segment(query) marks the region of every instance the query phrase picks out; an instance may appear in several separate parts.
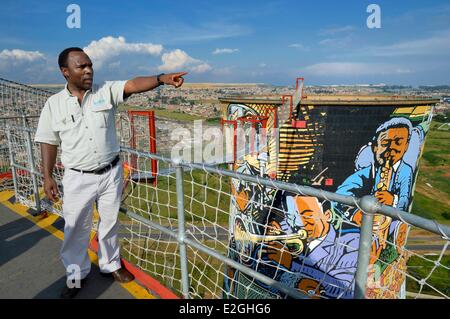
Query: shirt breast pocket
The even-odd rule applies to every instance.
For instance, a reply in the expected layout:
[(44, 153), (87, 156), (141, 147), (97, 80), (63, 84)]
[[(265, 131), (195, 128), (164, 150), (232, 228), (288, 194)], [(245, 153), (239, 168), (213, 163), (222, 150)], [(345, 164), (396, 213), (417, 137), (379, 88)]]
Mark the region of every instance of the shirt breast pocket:
[(82, 118), (80, 114), (77, 114), (73, 115), (68, 115), (59, 120), (55, 121), (54, 127), (55, 131), (62, 132), (69, 132), (75, 128), (80, 124)]
[(93, 111), (95, 121), (98, 127), (103, 128), (107, 128), (111, 117), (113, 116), (112, 114), (112, 110), (113, 106), (109, 103), (105, 103), (105, 104), (98, 106), (96, 106), (92, 107), (92, 113)]

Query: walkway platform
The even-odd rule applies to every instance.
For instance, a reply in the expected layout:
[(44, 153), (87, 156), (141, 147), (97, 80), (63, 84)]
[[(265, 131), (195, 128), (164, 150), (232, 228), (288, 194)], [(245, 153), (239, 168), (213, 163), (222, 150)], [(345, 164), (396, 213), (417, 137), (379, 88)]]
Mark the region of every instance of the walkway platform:
[[(59, 256), (59, 252), (62, 244), (64, 220), (54, 215), (50, 215), (44, 218), (31, 216), (27, 211), (27, 207), (14, 203), (12, 192), (0, 192), (0, 298), (4, 299), (17, 298), (31, 299), (35, 298), (39, 299), (58, 298), (65, 284), (65, 271)], [(97, 257), (93, 252), (89, 251), (90, 256), (93, 263), (86, 285), (75, 298), (80, 299), (131, 299), (135, 298), (144, 299), (156, 298), (135, 281), (125, 284), (119, 284), (111, 278), (106, 278), (100, 275), (98, 266), (96, 265)]]

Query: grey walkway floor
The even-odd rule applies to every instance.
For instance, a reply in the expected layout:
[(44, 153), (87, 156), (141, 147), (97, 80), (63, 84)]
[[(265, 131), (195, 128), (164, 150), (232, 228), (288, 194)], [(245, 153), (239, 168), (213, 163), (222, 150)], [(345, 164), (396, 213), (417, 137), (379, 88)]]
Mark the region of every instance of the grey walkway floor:
[[(0, 298), (59, 298), (59, 294), (65, 284), (65, 273), (64, 268), (59, 258), (59, 252), (62, 242), (55, 236), (0, 204)], [(112, 279), (100, 276), (98, 267), (93, 264), (86, 285), (79, 293), (76, 298), (107, 298), (130, 299), (134, 297)]]

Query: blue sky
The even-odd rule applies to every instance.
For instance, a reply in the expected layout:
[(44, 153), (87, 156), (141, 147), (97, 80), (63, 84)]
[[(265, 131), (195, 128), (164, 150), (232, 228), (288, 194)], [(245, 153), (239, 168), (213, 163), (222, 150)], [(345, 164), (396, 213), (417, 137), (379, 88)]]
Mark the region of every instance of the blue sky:
[[(64, 81), (57, 68), (57, 55), (64, 47), (75, 46), (84, 47), (94, 61), (96, 83), (106, 80), (126, 79), (135, 76), (188, 70), (189, 74), (185, 80), (191, 82), (251, 82), (280, 85), (293, 84), (296, 76), (305, 76), (307, 85), (374, 83), (417, 85), (450, 84), (450, 3), (442, 0), (355, 1), (304, 1), (296, 0), (262, 1), (244, 0), (212, 1), (195, 0), (151, 1), (29, 1), (3, 1), (0, 16), (0, 76), (28, 83), (60, 83)], [(67, 16), (66, 8), (73, 2), (81, 7), (81, 29), (69, 29), (66, 24)], [(373, 2), (381, 7), (381, 29), (369, 29), (366, 24), (367, 16), (366, 8)]]

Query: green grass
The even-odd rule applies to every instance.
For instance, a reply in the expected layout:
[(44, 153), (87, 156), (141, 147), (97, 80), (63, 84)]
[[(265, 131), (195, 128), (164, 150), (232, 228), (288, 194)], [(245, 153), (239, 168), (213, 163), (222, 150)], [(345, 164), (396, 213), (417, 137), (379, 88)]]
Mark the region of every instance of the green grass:
[(219, 125), (220, 124), (220, 120), (223, 118), (220, 117), (215, 117), (213, 118), (209, 118), (205, 121), (210, 124), (215, 124)]
[(441, 166), (446, 164), (447, 160), (443, 155), (442, 157), (442, 151), (438, 150), (433, 150), (435, 151), (430, 151), (423, 154), (423, 159), (427, 161), (430, 164), (434, 166)]
[(449, 207), (444, 204), (440, 202), (430, 198), (425, 195), (416, 192), (416, 196), (414, 199), (413, 210), (411, 211), (415, 214), (425, 218), (432, 219), (436, 220), (442, 223), (450, 223)]
[(8, 172), (10, 171), (11, 167), (10, 165), (0, 165), (0, 172)]
[[(202, 171), (195, 170), (184, 173), (184, 179), (183, 183), (184, 195), (185, 217), (187, 222), (196, 224), (201, 223), (208, 225), (228, 225), (230, 201), (230, 182), (228, 178), (206, 173)], [(152, 218), (161, 218), (164, 220), (173, 219), (177, 219), (177, 210), (176, 181), (173, 173), (170, 177), (158, 176), (157, 187), (145, 183), (129, 185), (129, 190), (131, 194), (126, 201), (126, 205), (137, 212)]]
[[(422, 217), (434, 219), (440, 222), (450, 224), (450, 153), (450, 130), (436, 130), (442, 123), (434, 120), (431, 125), (424, 147), (424, 152), (420, 161), (418, 174), (412, 209), (413, 213)], [(428, 182), (432, 187), (428, 186)]]
[[(426, 282), (422, 289), (422, 293), (427, 294), (441, 296), (433, 289), (429, 287), (432, 286), (437, 290), (448, 296), (450, 295), (450, 270), (439, 265), (433, 272), (429, 279)], [(407, 261), (408, 272), (411, 276), (420, 280), (428, 277), (428, 276), (435, 265), (434, 263), (438, 258), (438, 256), (426, 256), (427, 260), (421, 257), (413, 256)], [(420, 284), (415, 280), (407, 277), (406, 282), (406, 290), (409, 292), (413, 292), (418, 293), (420, 289)], [(440, 264), (446, 267), (450, 267), (450, 255), (445, 255), (440, 262)]]
[(206, 118), (196, 115), (194, 115), (186, 113), (179, 112), (163, 109), (148, 109), (154, 111), (156, 116), (158, 117), (162, 117), (174, 120), (185, 121), (203, 120)]
[(172, 120), (183, 121), (205, 120), (205, 118), (200, 116), (171, 110), (156, 108), (148, 108), (140, 106), (132, 106), (125, 104), (121, 104), (119, 107), (119, 111), (126, 111), (130, 109), (137, 110), (143, 110), (154, 111), (156, 116), (158, 117), (170, 119)]

